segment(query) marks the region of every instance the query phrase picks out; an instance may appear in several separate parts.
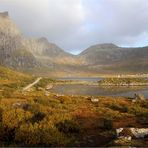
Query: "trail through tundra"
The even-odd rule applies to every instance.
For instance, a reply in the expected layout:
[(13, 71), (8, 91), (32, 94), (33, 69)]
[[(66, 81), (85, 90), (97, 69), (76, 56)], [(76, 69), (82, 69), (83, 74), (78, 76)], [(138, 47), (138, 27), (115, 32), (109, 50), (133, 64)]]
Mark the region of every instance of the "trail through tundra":
[(32, 83), (23, 88), (23, 91), (26, 91), (32, 87), (39, 82), (42, 78), (43, 77), (40, 77), (38, 78)]

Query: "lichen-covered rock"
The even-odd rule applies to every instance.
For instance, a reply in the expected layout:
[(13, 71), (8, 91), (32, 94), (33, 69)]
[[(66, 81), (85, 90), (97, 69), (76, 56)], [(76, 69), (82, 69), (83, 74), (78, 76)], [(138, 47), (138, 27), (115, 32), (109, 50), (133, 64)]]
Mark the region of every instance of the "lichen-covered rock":
[(147, 136), (148, 136), (148, 128), (130, 128), (131, 131), (136, 138), (143, 138)]
[(92, 97), (91, 100), (91, 102), (95, 103), (99, 102), (99, 99), (97, 98)]
[(134, 138), (143, 138), (147, 136), (148, 136), (148, 128), (118, 128), (120, 129), (116, 129), (116, 132), (117, 138), (123, 138), (128, 139), (126, 138), (124, 137), (131, 137), (131, 139)]

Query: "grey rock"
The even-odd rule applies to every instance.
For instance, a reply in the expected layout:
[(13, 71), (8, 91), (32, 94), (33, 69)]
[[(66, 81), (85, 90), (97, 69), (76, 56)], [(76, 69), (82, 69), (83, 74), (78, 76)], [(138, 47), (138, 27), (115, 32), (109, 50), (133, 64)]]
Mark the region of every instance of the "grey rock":
[(117, 138), (121, 138), (125, 139), (130, 140), (133, 138), (143, 138), (147, 136), (148, 136), (148, 128), (118, 128), (120, 129), (116, 129), (116, 132)]
[(130, 136), (121, 136), (117, 138), (120, 139), (131, 141), (132, 139), (132, 137)]
[(91, 100), (91, 102), (95, 103), (99, 102), (99, 99), (97, 98), (92, 97)]
[(46, 86), (46, 90), (49, 90), (53, 88), (53, 86), (54, 85), (50, 84)]
[(145, 100), (144, 95), (142, 94), (135, 94), (134, 97), (135, 100)]
[(12, 108), (18, 109), (16, 108), (23, 108), (21, 109), (27, 110), (29, 106), (29, 104), (27, 103), (22, 102), (19, 102), (12, 104)]

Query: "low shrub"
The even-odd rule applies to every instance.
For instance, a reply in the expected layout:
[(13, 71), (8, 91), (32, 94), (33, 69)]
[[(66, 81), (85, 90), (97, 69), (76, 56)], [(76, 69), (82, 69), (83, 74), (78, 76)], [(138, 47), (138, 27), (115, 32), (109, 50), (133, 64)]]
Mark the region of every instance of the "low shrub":
[(70, 120), (65, 120), (65, 121), (57, 123), (56, 126), (60, 132), (62, 132), (66, 134), (80, 133), (78, 132), (80, 132), (80, 128), (78, 124), (74, 121)]
[(133, 106), (128, 108), (128, 113), (133, 114), (137, 116), (143, 116), (148, 117), (148, 109), (141, 107), (139, 105), (135, 105)]
[[(103, 129), (107, 130), (111, 130), (113, 127), (113, 120), (108, 118), (101, 118), (100, 121), (99, 125), (101, 125), (100, 127)], [(100, 123), (101, 123), (102, 124), (100, 124)]]
[(128, 107), (124, 105), (112, 104), (111, 103), (108, 107), (111, 109), (121, 112), (125, 113), (126, 112), (128, 111)]
[(46, 114), (42, 112), (39, 112), (35, 113), (31, 119), (32, 124), (33, 123), (38, 122), (43, 120), (46, 115)]
[(31, 146), (66, 146), (66, 145), (68, 142), (67, 138), (61, 133), (57, 130), (57, 128), (53, 126), (48, 124), (48, 123), (45, 125), (37, 123), (33, 124), (29, 123), (30, 124), (25, 124), (21, 125), (19, 129), (16, 131), (15, 140), (17, 142), (23, 143), (23, 144)]
[(5, 127), (11, 129), (13, 129), (19, 127), (21, 123), (25, 122), (31, 118), (32, 118), (32, 114), (30, 113), (31, 112), (25, 111), (22, 109), (13, 109), (3, 112), (2, 117), (2, 122), (4, 126)]

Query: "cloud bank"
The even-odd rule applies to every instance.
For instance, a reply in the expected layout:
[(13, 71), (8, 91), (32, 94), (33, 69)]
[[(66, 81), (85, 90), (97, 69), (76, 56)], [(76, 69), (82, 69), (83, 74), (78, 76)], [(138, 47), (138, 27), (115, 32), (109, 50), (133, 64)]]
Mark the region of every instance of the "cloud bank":
[(83, 50), (89, 46), (93, 44), (104, 43), (114, 43), (120, 46), (143, 46), (148, 45), (148, 5), (147, 0), (0, 0), (0, 11), (9, 11), (9, 13), (12, 18), (17, 24), (25, 35), (31, 37), (47, 37), (50, 42), (53, 42), (60, 46), (64, 49), (70, 52), (77, 53)]

